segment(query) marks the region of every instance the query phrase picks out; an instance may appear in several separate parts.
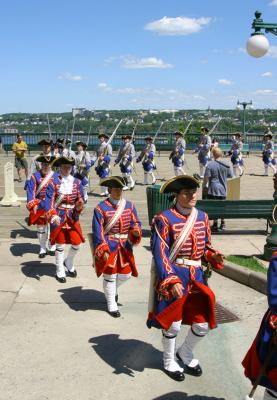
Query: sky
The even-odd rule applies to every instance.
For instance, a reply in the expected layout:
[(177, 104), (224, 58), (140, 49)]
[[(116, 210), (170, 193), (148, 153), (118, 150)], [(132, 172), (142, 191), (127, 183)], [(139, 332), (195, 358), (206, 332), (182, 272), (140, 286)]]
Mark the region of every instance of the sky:
[(261, 10), (264, 21), (277, 23), (277, 0), (235, 0), (231, 1), (215, 0), (73, 0), (12, 0), (1, 2), (0, 47), (0, 114), (12, 112), (66, 112), (75, 107), (84, 107), (91, 110), (96, 109), (203, 109), (210, 108), (234, 109), (237, 101), (253, 101), (255, 108), (277, 108), (277, 37), (272, 34), (267, 35), (270, 45), (269, 55), (258, 59), (250, 57), (244, 49), (251, 32), (251, 25), (256, 9)]

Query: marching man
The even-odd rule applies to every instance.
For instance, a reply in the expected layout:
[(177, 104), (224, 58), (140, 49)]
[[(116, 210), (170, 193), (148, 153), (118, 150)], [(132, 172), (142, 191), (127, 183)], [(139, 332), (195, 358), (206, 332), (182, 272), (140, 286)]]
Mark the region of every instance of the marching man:
[(243, 174), (243, 170), (242, 166), (243, 166), (242, 152), (243, 148), (243, 144), (241, 134), (238, 132), (233, 136), (232, 141), (232, 145), (230, 153), (231, 157), (231, 161), (233, 165), (233, 169), (235, 177), (236, 176), (242, 176)]
[(94, 265), (98, 277), (103, 273), (103, 287), (109, 314), (115, 318), (120, 317), (120, 313), (118, 309), (118, 288), (132, 276), (138, 276), (133, 253), (133, 246), (140, 243), (142, 234), (141, 229), (141, 224), (138, 218), (136, 209), (132, 202), (126, 200), (122, 197), (123, 187), (127, 184), (121, 176), (111, 176), (102, 180), (101, 184), (107, 187), (109, 192), (109, 198), (98, 204), (94, 210), (92, 226), (94, 257)]
[(119, 163), (120, 170), (122, 174), (122, 177), (126, 178), (128, 183), (128, 187), (126, 184), (123, 189), (124, 190), (129, 190), (127, 189), (133, 190), (135, 185), (135, 184), (134, 180), (132, 176), (133, 168), (133, 160), (135, 157), (135, 150), (134, 146), (131, 142), (132, 136), (130, 135), (126, 135), (122, 137), (123, 142), (119, 150), (118, 155), (114, 163), (114, 165), (118, 164)]
[(81, 182), (83, 186), (84, 198), (84, 199), (86, 203), (88, 199), (88, 194), (87, 194), (89, 182), (88, 175), (89, 175), (89, 171), (91, 167), (91, 160), (90, 155), (87, 151), (87, 144), (81, 141), (77, 141), (76, 143), (77, 149), (75, 157), (74, 176), (75, 177), (81, 180)]
[(264, 164), (264, 170), (265, 168), (264, 176), (268, 176), (268, 168), (269, 166), (272, 170), (275, 175), (277, 171), (276, 168), (276, 162), (274, 156), (274, 147), (273, 136), (272, 134), (269, 130), (264, 136), (264, 147), (262, 155), (263, 160)]
[(40, 154), (35, 156), (32, 160), (31, 163), (29, 173), (29, 177), (37, 171), (40, 171), (41, 167), (41, 163), (39, 161), (38, 163), (38, 158), (41, 156), (51, 157), (53, 154), (51, 150), (52, 140), (50, 139), (43, 139), (38, 142), (39, 147), (40, 145), (42, 150)]
[(156, 178), (153, 171), (156, 169), (154, 158), (155, 156), (156, 148), (153, 142), (153, 138), (149, 136), (145, 137), (145, 146), (144, 148), (137, 159), (136, 162), (138, 162), (142, 161), (142, 163), (144, 171), (144, 185), (148, 185), (148, 176), (150, 175), (152, 179), (152, 184), (153, 186), (156, 182)]
[[(265, 389), (263, 400), (272, 400), (277, 399), (277, 251), (272, 256), (268, 270), (267, 293), (269, 309), (267, 311), (264, 316), (259, 330), (255, 339), (247, 353), (242, 363), (245, 370), (245, 376), (251, 380), (252, 384), (257, 384), (266, 388)], [(251, 395), (246, 398), (252, 399), (254, 389), (256, 388), (252, 388)]]
[(62, 151), (62, 156), (69, 158), (71, 158), (75, 159), (75, 153), (72, 149), (71, 151), (71, 146), (72, 140), (70, 139), (66, 139), (63, 141), (63, 145), (64, 147)]
[(209, 129), (204, 127), (201, 128), (202, 136), (200, 142), (198, 146), (198, 155), (200, 174), (200, 178), (203, 179), (204, 177), (205, 168), (207, 164), (210, 159), (210, 152), (212, 144), (211, 139), (209, 135)]
[[(100, 143), (96, 152), (97, 156), (97, 165), (95, 168), (96, 172), (100, 179), (100, 180), (105, 178), (109, 176), (110, 172), (110, 165), (112, 154), (112, 148), (111, 144), (107, 143), (109, 136), (104, 133), (99, 133), (98, 138)], [(108, 192), (106, 188), (103, 186), (101, 186), (101, 196), (108, 196)], [(93, 165), (95, 161), (94, 161), (92, 165)]]
[[(74, 260), (79, 250), (81, 243), (85, 241), (79, 221), (79, 216), (84, 208), (84, 204), (83, 187), (80, 180), (71, 176), (71, 170), (75, 163), (74, 159), (61, 156), (54, 161), (54, 166), (59, 167), (59, 173), (56, 174), (54, 179), (49, 184), (46, 191), (45, 206), (46, 216), (50, 224), (51, 233), (50, 235), (51, 245), (56, 244), (56, 250), (55, 254), (56, 260), (56, 279), (61, 283), (66, 282), (66, 270), (69, 277), (77, 277), (77, 272), (74, 265)], [(65, 244), (69, 244), (70, 248), (66, 259), (64, 258)]]
[[(27, 182), (26, 186), (27, 194), (27, 208), (30, 212), (29, 216), (28, 225), (37, 225), (37, 233), (40, 245), (39, 258), (44, 258), (47, 253), (48, 229), (49, 226), (46, 219), (44, 207), (46, 190), (48, 185), (53, 178), (55, 173), (51, 169), (51, 163), (54, 161), (55, 157), (42, 155), (36, 158), (36, 162), (40, 165), (40, 170), (33, 173)], [(50, 255), (54, 255), (55, 249), (54, 245), (50, 247), (49, 252)]]
[[(209, 262), (214, 268), (223, 269), (223, 256), (211, 248), (211, 237), (208, 216), (202, 211), (195, 208), (199, 181), (192, 177), (186, 175), (169, 179), (160, 189), (160, 193), (175, 193), (175, 205), (171, 208), (158, 214), (154, 217), (151, 244), (153, 259), (150, 288), (149, 305), (149, 314), (147, 324), (149, 328), (154, 327), (162, 329), (163, 357), (164, 370), (173, 380), (181, 381), (185, 379), (184, 372), (194, 376), (200, 376), (202, 372), (199, 362), (194, 355), (194, 348), (210, 330), (216, 327), (215, 312), (215, 295), (205, 283), (202, 262)], [(188, 324), (190, 328), (184, 342), (176, 352), (175, 347), (176, 339), (182, 324)], [(178, 359), (182, 366), (176, 361), (175, 354)]]
[(170, 155), (169, 159), (171, 159), (174, 167), (174, 170), (175, 176), (182, 175), (186, 174), (183, 168), (185, 160), (185, 156), (186, 142), (183, 136), (183, 133), (179, 131), (176, 132), (175, 133), (175, 143), (174, 148)]

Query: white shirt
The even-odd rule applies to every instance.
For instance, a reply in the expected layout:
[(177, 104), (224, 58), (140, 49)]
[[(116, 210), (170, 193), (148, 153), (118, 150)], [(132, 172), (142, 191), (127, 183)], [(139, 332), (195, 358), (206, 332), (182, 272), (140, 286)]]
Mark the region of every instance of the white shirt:
[(67, 176), (62, 176), (62, 179), (60, 189), (60, 193), (65, 194), (63, 195), (68, 195), (72, 194), (73, 188), (74, 177), (71, 175)]

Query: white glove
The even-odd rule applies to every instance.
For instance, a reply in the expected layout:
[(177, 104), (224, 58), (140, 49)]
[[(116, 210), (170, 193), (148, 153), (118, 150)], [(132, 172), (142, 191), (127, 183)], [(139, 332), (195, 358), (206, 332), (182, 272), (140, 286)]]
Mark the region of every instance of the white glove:
[(53, 215), (50, 221), (51, 224), (54, 224), (59, 225), (61, 221), (61, 219), (58, 215), (54, 215), (54, 217)]

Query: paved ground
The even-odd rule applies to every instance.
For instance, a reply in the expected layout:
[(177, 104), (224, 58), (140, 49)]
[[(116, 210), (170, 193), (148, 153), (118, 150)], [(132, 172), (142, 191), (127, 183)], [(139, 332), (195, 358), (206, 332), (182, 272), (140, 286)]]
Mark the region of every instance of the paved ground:
[[(0, 208), (1, 221), (0, 226), (0, 330), (1, 358), (0, 362), (1, 400), (69, 400), (77, 398), (81, 400), (108, 399), (143, 399), (242, 400), (250, 387), (249, 382), (244, 378), (240, 363), (255, 334), (266, 306), (266, 296), (214, 273), (210, 283), (217, 294), (218, 301), (238, 316), (239, 321), (222, 325), (210, 333), (196, 350), (205, 372), (201, 378), (186, 377), (185, 382), (176, 383), (161, 372), (161, 337), (157, 330), (148, 330), (145, 325), (147, 310), (150, 259), (145, 188), (138, 185), (136, 189), (128, 195), (136, 204), (143, 223), (145, 236), (136, 253), (140, 275), (138, 279), (132, 279), (120, 292), (122, 318), (114, 320), (106, 313), (101, 279), (97, 279), (91, 267), (90, 251), (86, 242), (77, 259), (78, 277), (62, 285), (57, 283), (54, 278), (55, 271), (54, 258), (48, 256), (42, 264), (37, 257), (38, 246), (34, 229), (26, 227), (26, 213), (24, 204), (18, 208)], [(227, 254), (261, 254), (265, 240), (265, 221), (252, 220), (236, 221), (228, 221), (229, 234), (214, 236), (214, 244)], [(247, 164), (246, 174), (242, 179), (242, 198), (271, 198), (273, 189), (272, 179), (246, 175), (253, 170), (260, 175), (263, 171), (260, 157), (252, 156), (245, 160)], [(96, 188), (89, 198), (88, 206), (81, 222), (85, 232), (89, 232), (92, 210), (99, 198), (95, 195), (100, 191)], [(167, 178), (172, 175), (167, 157), (159, 157), (158, 164), (160, 175)], [(10, 159), (0, 156), (0, 196), (3, 195), (3, 163)], [(188, 161), (192, 173), (198, 170), (195, 156), (189, 154)], [(23, 184), (16, 182), (16, 194), (23, 195)], [(262, 392), (259, 388), (255, 399), (260, 400)], [(142, 174), (138, 166), (138, 180), (142, 181)], [(186, 329), (184, 327), (180, 340), (184, 337)]]

